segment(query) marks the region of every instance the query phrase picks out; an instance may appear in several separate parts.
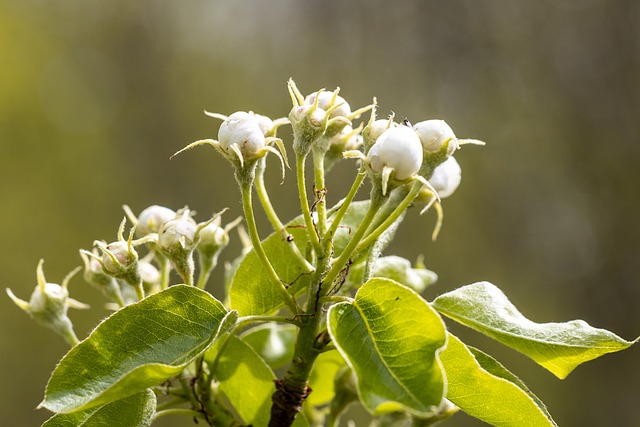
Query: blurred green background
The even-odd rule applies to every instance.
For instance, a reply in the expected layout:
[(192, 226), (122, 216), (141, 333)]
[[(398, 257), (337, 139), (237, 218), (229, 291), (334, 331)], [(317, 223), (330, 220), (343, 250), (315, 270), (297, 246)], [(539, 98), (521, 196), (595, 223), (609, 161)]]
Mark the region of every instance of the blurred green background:
[[(429, 241), (435, 215), (411, 213), (388, 252), (414, 259), (421, 252), (441, 280), (425, 293), (429, 299), (463, 284), (485, 279), (497, 284), (530, 319), (541, 322), (580, 318), (632, 340), (640, 333), (640, 169), (637, 165), (640, 154), (640, 2), (632, 1), (583, 0), (516, 2), (492, 0), (408, 1), (86, 1), (0, 0), (0, 232), (0, 284), (26, 300), (35, 286), (35, 266), (44, 257), (47, 280), (57, 283), (80, 262), (77, 249), (90, 248), (94, 239), (114, 240), (124, 202), (136, 212), (153, 203), (177, 209), (187, 204), (199, 212), (199, 221), (228, 206), (227, 221), (241, 213), (231, 165), (205, 147), (169, 160), (171, 154), (194, 140), (217, 136), (218, 121), (203, 116), (202, 109), (228, 114), (247, 109), (274, 117), (286, 116), (291, 106), (285, 81), (292, 76), (304, 93), (339, 86), (353, 108), (364, 105), (377, 95), (382, 117), (392, 111), (415, 122), (431, 118), (444, 118), (459, 136), (487, 140), (485, 148), (466, 147), (457, 157), (463, 168), (463, 182), (457, 193), (445, 202), (445, 224), (438, 242)], [(639, 426), (640, 348), (635, 348), (586, 364), (562, 382), (521, 355), (459, 328), (453, 330), (496, 357), (528, 383), (549, 408), (560, 426)], [(67, 349), (63, 341), (32, 321), (5, 297), (0, 298), (0, 351), (1, 369), (0, 410), (3, 426), (37, 426), (50, 415), (36, 409), (51, 370)], [(85, 336), (106, 313), (96, 292), (77, 277), (70, 286), (73, 297), (93, 305), (94, 311), (70, 313), (80, 336)], [(284, 218), (297, 214), (292, 173), (281, 188), (277, 172), (271, 172), (272, 199)], [(353, 162), (347, 162), (329, 179), (329, 201), (341, 199), (354, 172)], [(482, 424), (460, 413), (447, 426), (474, 426)], [(161, 425), (190, 425), (190, 419), (172, 419)], [(239, 247), (236, 240), (225, 254), (229, 258)], [(288, 143), (290, 128), (279, 133)]]

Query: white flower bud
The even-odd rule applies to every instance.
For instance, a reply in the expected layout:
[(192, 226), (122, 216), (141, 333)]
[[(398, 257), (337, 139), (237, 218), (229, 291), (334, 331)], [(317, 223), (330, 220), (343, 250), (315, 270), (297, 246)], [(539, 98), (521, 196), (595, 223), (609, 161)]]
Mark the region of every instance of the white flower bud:
[(394, 122), (390, 123), (390, 119), (378, 119), (380, 120), (375, 120), (372, 124), (368, 125), (368, 137), (374, 141), (378, 139), (383, 132), (392, 127), (398, 126), (398, 124)]
[(318, 103), (318, 107), (325, 111), (334, 106), (340, 105), (332, 111), (329, 116), (331, 118), (339, 116), (347, 117), (351, 114), (351, 110), (350, 106), (344, 98), (338, 95), (335, 96), (335, 100), (333, 103), (334, 91), (322, 91), (318, 96), (318, 92), (315, 92), (309, 95), (305, 98), (305, 104), (310, 105), (314, 104), (317, 96), (319, 98)]
[(138, 264), (138, 273), (143, 283), (144, 289), (147, 294), (156, 292), (159, 288), (161, 279), (161, 274), (157, 268), (152, 264), (146, 261), (140, 261)]
[(203, 227), (200, 231), (200, 241), (198, 248), (201, 250), (211, 249), (214, 253), (218, 250), (227, 246), (229, 242), (229, 237), (227, 231), (214, 221)]
[(240, 111), (232, 114), (221, 124), (218, 134), (218, 141), (222, 150), (232, 158), (236, 158), (235, 150), (231, 147), (235, 145), (245, 159), (246, 160), (255, 158), (259, 151), (266, 146), (266, 142), (265, 135), (262, 130), (259, 123), (254, 114)]
[(445, 198), (452, 195), (461, 183), (461, 168), (459, 164), (453, 156), (450, 156), (442, 163), (436, 167), (429, 181), (440, 197), (441, 198)]
[(266, 116), (254, 113), (252, 113), (254, 116), (262, 132), (265, 137), (270, 135), (274, 127), (274, 123), (273, 120)]
[(172, 210), (168, 208), (156, 205), (152, 205), (141, 212), (138, 217), (136, 231), (139, 236), (143, 237), (149, 234), (158, 232), (163, 223), (175, 217), (176, 213)]
[(106, 247), (116, 259), (114, 260), (107, 252), (103, 252), (102, 261), (104, 270), (110, 274), (117, 275), (122, 269), (126, 269), (130, 265), (136, 262), (137, 257), (132, 255), (131, 251), (130, 253), (128, 242), (124, 241), (117, 241), (107, 245)]
[(414, 125), (414, 129), (419, 137), (425, 152), (437, 152), (442, 148), (444, 144), (448, 143), (447, 151), (447, 155), (451, 155), (458, 147), (458, 143), (455, 135), (447, 123), (442, 120), (435, 119), (431, 120), (423, 121)]
[(196, 245), (196, 236), (197, 226), (194, 220), (187, 215), (184, 215), (165, 222), (162, 226), (158, 234), (158, 245), (167, 252), (182, 251), (192, 251)]
[(413, 129), (405, 126), (399, 126), (390, 128), (383, 132), (369, 150), (366, 157), (371, 169), (376, 173), (381, 173), (385, 167), (395, 170), (395, 179), (401, 181), (405, 180), (413, 176), (419, 171), (423, 158), (422, 147), (419, 139)]

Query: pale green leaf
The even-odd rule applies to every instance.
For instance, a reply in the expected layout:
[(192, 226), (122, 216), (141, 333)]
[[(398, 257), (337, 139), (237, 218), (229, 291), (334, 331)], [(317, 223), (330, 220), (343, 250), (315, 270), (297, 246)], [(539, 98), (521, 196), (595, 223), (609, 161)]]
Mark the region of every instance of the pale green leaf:
[(39, 405), (55, 412), (73, 412), (105, 404), (123, 398), (160, 383), (180, 373), (185, 366), (205, 350), (215, 338), (226, 316), (237, 317), (235, 312), (228, 313), (221, 303), (208, 293), (197, 288), (183, 285), (176, 285), (119, 310), (105, 320), (83, 341), (70, 350), (55, 369), (46, 388), (44, 401)]
[(338, 351), (332, 350), (320, 354), (314, 364), (310, 377), (309, 382), (312, 392), (307, 399), (307, 403), (314, 406), (324, 405), (330, 402), (335, 395), (334, 382), (336, 375), (346, 364), (345, 360)]
[[(213, 375), (219, 383), (219, 390), (224, 394), (240, 417), (245, 425), (251, 425), (255, 427), (267, 426), (270, 415), (271, 397), (275, 390), (274, 382), (276, 378), (273, 372), (266, 363), (249, 345), (236, 336), (229, 336), (225, 342), (220, 341), (208, 351), (207, 360), (213, 362)], [(295, 427), (303, 427), (308, 425), (304, 417), (301, 415), (296, 418)]]
[(448, 341), (446, 349), (439, 355), (445, 370), (448, 382), (447, 398), (470, 415), (496, 426), (507, 427), (555, 427), (556, 425), (539, 399), (533, 395), (519, 379), (491, 357), (474, 349), (473, 352), (468, 348), (455, 336), (448, 334)]
[(444, 325), (438, 314), (414, 291), (389, 279), (373, 278), (360, 288), (353, 303), (338, 303), (331, 307), (328, 314), (329, 331), (335, 345), (355, 372), (358, 382), (358, 392), (365, 407), (375, 415), (398, 410), (406, 410), (415, 414), (426, 416), (436, 413), (443, 400), (445, 381), (438, 355), (447, 340)]
[(150, 390), (146, 390), (141, 392), (99, 407), (95, 407), (82, 411), (66, 414), (56, 414), (44, 423), (41, 427), (102, 427), (106, 426), (115, 427), (146, 427), (150, 425), (156, 408), (156, 395)]
[(626, 349), (635, 342), (626, 341), (609, 331), (592, 327), (582, 320), (577, 320), (561, 323), (536, 323), (524, 317), (497, 287), (487, 282), (479, 282), (462, 287), (436, 298), (433, 303), (434, 308), (448, 317), (480, 332), (528, 356), (560, 378), (564, 378), (578, 365), (606, 354)]
[(280, 324), (273, 322), (269, 322), (250, 329), (241, 335), (242, 340), (251, 346), (269, 366), (273, 370), (284, 367), (292, 360), (298, 329), (295, 325), (287, 324)]

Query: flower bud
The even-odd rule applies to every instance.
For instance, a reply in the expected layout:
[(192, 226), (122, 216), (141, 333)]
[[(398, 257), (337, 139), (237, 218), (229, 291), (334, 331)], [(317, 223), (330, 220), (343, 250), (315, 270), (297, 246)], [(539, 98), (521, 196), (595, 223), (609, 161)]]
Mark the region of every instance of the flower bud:
[(424, 151), (430, 153), (434, 153), (439, 151), (446, 146), (446, 151), (448, 157), (458, 148), (458, 143), (454, 133), (447, 123), (442, 120), (433, 119), (433, 120), (422, 121), (414, 125), (414, 129), (418, 136), (422, 144)]
[(265, 137), (269, 136), (273, 136), (272, 134), (275, 126), (273, 120), (266, 116), (250, 112), (254, 117), (260, 129)]
[(69, 282), (73, 275), (79, 271), (79, 267), (75, 269), (65, 277), (61, 285), (53, 283), (48, 283), (45, 278), (42, 268), (44, 261), (40, 260), (37, 269), (37, 281), (38, 283), (31, 296), (29, 302), (27, 302), (16, 297), (8, 287), (6, 291), (15, 304), (26, 312), (39, 323), (52, 329), (63, 337), (72, 346), (76, 344), (78, 340), (73, 330), (72, 324), (67, 315), (67, 311), (69, 307), (78, 308), (88, 308), (88, 306), (70, 298), (67, 287)]
[(141, 237), (154, 233), (158, 233), (162, 224), (167, 221), (175, 217), (176, 213), (172, 210), (168, 208), (156, 205), (152, 205), (141, 212), (137, 219), (137, 226), (136, 230), (138, 235)]
[(445, 198), (452, 195), (461, 183), (461, 168), (456, 159), (452, 156), (450, 156), (442, 163), (436, 167), (429, 181), (440, 197), (441, 198)]
[(106, 297), (115, 302), (120, 306), (124, 306), (124, 301), (121, 294), (119, 286), (115, 278), (105, 273), (101, 263), (95, 257), (98, 257), (97, 251), (93, 250), (94, 257), (90, 257), (82, 251), (80, 251), (80, 256), (82, 257), (85, 267), (83, 275), (85, 281), (103, 293)]
[(318, 97), (318, 107), (325, 111), (329, 110), (330, 108), (335, 107), (329, 114), (329, 118), (339, 117), (337, 116), (347, 117), (351, 114), (351, 110), (350, 106), (344, 98), (331, 91), (318, 91), (320, 92), (315, 92), (309, 95), (305, 98), (305, 104), (309, 105), (313, 105)]
[(161, 278), (161, 274), (159, 270), (152, 264), (145, 260), (141, 260), (138, 264), (138, 273), (142, 281), (146, 295), (154, 293), (158, 291), (160, 287)]
[(173, 262), (177, 272), (181, 275), (187, 285), (193, 284), (194, 263), (193, 258), (193, 253), (198, 243), (198, 231), (196, 222), (191, 217), (191, 211), (187, 208), (179, 211), (174, 219), (168, 221), (163, 224), (158, 234), (158, 248), (159, 252)]
[(382, 119), (376, 120), (366, 126), (363, 131), (364, 144), (366, 152), (371, 147), (380, 136), (383, 132), (392, 127), (398, 126), (397, 122), (396, 124), (391, 118), (389, 119)]
[(213, 221), (200, 230), (200, 241), (198, 245), (198, 250), (202, 253), (208, 256), (212, 256), (226, 247), (229, 243), (229, 236), (226, 230), (220, 226), (219, 221)]
[(172, 253), (184, 251), (192, 251), (196, 245), (196, 222), (190, 216), (181, 215), (163, 223), (158, 234), (158, 246), (162, 248), (162, 252)]
[(255, 115), (245, 112), (240, 111), (230, 115), (222, 124), (219, 129), (218, 136), (218, 141), (222, 150), (231, 158), (235, 158), (239, 149), (244, 161), (250, 160), (259, 157), (259, 153), (266, 145), (266, 141), (265, 136)]
[(385, 167), (393, 169), (395, 172), (394, 178), (399, 181), (403, 181), (413, 176), (419, 171), (422, 160), (422, 151), (420, 140), (416, 134), (411, 128), (404, 126), (399, 126), (390, 128), (384, 131), (369, 150), (366, 157), (369, 164), (374, 173), (381, 174)]

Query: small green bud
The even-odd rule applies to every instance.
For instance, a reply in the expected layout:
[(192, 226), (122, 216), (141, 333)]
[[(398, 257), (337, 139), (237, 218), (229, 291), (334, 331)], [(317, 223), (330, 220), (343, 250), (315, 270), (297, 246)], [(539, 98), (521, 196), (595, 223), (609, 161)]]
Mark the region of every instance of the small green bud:
[(227, 231), (220, 226), (220, 217), (217, 217), (216, 219), (204, 227), (200, 231), (200, 241), (198, 245), (198, 250), (202, 253), (208, 256), (212, 256), (226, 247), (229, 243), (229, 236)]
[(82, 251), (80, 251), (80, 255), (83, 260), (85, 268), (83, 274), (85, 281), (103, 293), (108, 298), (121, 306), (125, 305), (121, 294), (119, 285), (114, 277), (105, 273), (101, 263), (96, 258), (100, 257), (95, 250), (92, 252), (95, 256), (91, 257)]
[(191, 212), (187, 207), (178, 211), (175, 218), (165, 222), (162, 226), (158, 234), (158, 238), (157, 247), (160, 253), (172, 261), (177, 271), (183, 278), (187, 284), (192, 284), (194, 269), (193, 253), (198, 243), (198, 235), (197, 224), (191, 217)]
[(65, 277), (61, 285), (47, 282), (44, 275), (43, 268), (44, 260), (40, 260), (37, 269), (37, 285), (30, 298), (29, 302), (17, 298), (9, 288), (6, 289), (8, 295), (13, 300), (15, 304), (26, 312), (35, 320), (39, 323), (52, 329), (59, 334), (72, 346), (77, 344), (78, 340), (73, 330), (72, 322), (67, 315), (67, 311), (69, 307), (86, 309), (88, 306), (73, 299), (69, 298), (68, 287), (69, 280), (80, 270), (80, 267), (76, 268)]

